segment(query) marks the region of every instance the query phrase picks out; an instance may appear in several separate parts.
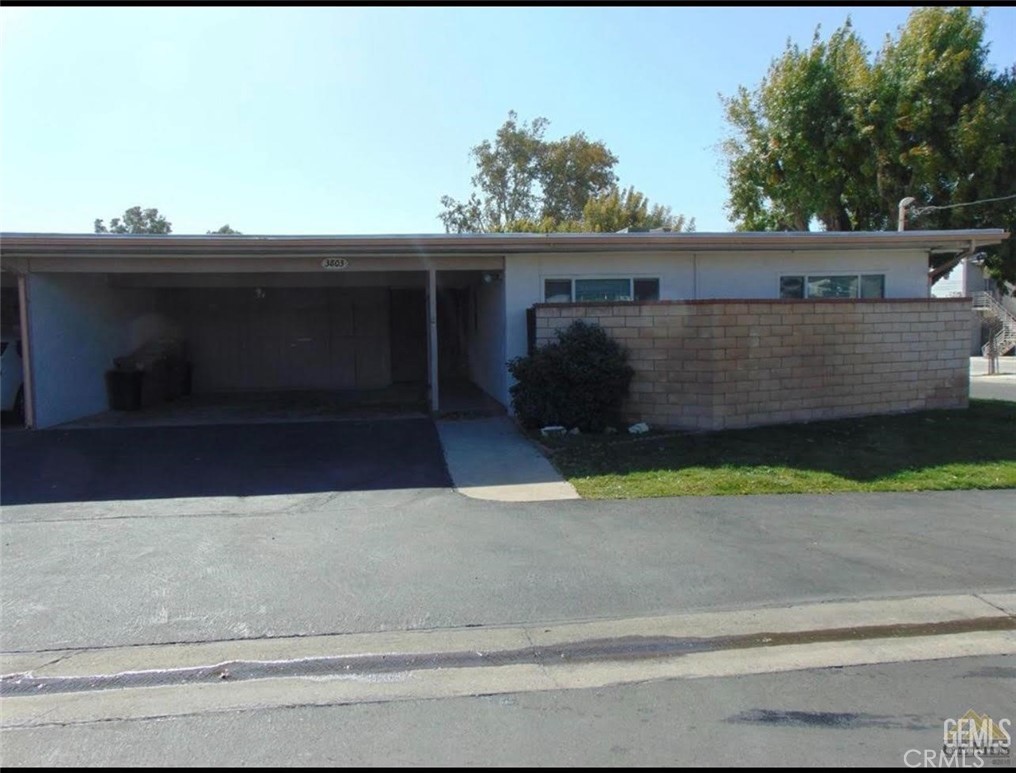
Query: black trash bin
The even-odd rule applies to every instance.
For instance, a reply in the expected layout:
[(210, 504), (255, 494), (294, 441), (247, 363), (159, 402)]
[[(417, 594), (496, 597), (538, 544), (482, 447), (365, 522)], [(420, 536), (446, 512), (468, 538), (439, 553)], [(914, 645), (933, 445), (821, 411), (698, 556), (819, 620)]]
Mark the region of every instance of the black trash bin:
[(106, 382), (109, 407), (112, 410), (131, 411), (140, 409), (142, 402), (142, 387), (144, 372), (139, 370), (111, 370), (106, 372)]
[(182, 397), (188, 397), (191, 393), (191, 367), (190, 362), (182, 358), (176, 357), (169, 360), (168, 384), (167, 399), (172, 400)]
[(191, 362), (183, 359), (180, 374), (180, 380), (179, 384), (181, 397), (186, 397), (190, 396), (192, 392), (192, 366)]

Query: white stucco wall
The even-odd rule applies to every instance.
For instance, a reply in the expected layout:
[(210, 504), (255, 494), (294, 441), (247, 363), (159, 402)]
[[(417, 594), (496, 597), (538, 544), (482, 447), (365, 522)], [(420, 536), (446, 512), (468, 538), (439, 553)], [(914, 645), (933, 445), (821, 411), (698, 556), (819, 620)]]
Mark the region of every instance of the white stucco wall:
[(964, 260), (961, 264), (965, 273), (965, 294), (970, 295), (976, 292), (990, 291), (994, 289), (995, 283), (987, 274), (983, 265)]
[(791, 274), (880, 273), (886, 274), (886, 298), (928, 298), (927, 268), (929, 259), (923, 250), (841, 250), (836, 252), (819, 250), (786, 252), (775, 251), (636, 254), (525, 254), (507, 256), (505, 263), (506, 315), (506, 354), (508, 359), (527, 353), (525, 309), (543, 300), (543, 281), (550, 278), (639, 277), (660, 278), (660, 300), (779, 298), (779, 276)]
[(108, 406), (104, 373), (113, 367), (113, 358), (126, 354), (153, 336), (164, 334), (169, 322), (155, 311), (154, 292), (146, 289), (109, 287), (103, 275), (33, 274), (29, 278), (29, 300), (28, 307), (35, 404), (35, 427), (45, 428), (106, 410)]
[(486, 392), (503, 404), (508, 404), (505, 347), (505, 282), (501, 280), (477, 286), (475, 291), (476, 311), (475, 320), (468, 320), (468, 356), (471, 380)]
[(848, 274), (859, 273), (885, 274), (885, 298), (925, 298), (929, 295), (927, 278), (928, 257), (926, 252), (918, 250), (895, 251), (844, 250), (840, 251), (750, 252), (726, 252), (702, 253), (697, 256), (697, 299), (737, 299), (760, 298), (774, 299), (779, 297), (779, 280), (781, 275)]
[(543, 285), (545, 279), (630, 277), (659, 278), (661, 299), (684, 299), (694, 297), (694, 257), (689, 254), (654, 254), (624, 255), (600, 253), (578, 255), (558, 254), (524, 254), (507, 256), (505, 262), (506, 334), (506, 359), (524, 355), (527, 350), (527, 336), (525, 310), (535, 303), (543, 302)]

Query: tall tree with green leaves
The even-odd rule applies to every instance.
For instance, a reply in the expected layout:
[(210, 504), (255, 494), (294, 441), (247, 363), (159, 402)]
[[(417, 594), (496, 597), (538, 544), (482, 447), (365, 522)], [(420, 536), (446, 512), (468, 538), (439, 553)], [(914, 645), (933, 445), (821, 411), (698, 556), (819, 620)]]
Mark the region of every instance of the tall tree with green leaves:
[(105, 233), (118, 234), (171, 234), (171, 224), (164, 216), (160, 215), (157, 208), (143, 209), (139, 206), (135, 206), (125, 211), (122, 218), (116, 217), (111, 219), (107, 229), (102, 219), (95, 219), (94, 224), (94, 233), (99, 234)]
[(206, 231), (207, 235), (242, 235), (242, 233), (235, 229), (231, 228), (229, 224), (225, 224), (218, 229), (214, 231)]
[(614, 169), (619, 159), (600, 141), (591, 141), (582, 131), (557, 140), (544, 139), (549, 120), (541, 117), (520, 123), (513, 110), (492, 141), (485, 140), (471, 149), (470, 154), (476, 165), (476, 174), (472, 177), (473, 191), (464, 202), (445, 195), (441, 200), (444, 209), (439, 215), (447, 232), (468, 233), (497, 232), (566, 232), (619, 230), (625, 228), (685, 227), (685, 217), (672, 215), (669, 208), (650, 204), (644, 195), (631, 188), (619, 190)]
[(856, 90), (866, 67), (864, 48), (848, 23), (825, 44), (816, 36), (808, 51), (789, 44), (783, 56), (774, 62), (759, 88), (752, 92), (742, 86), (736, 96), (725, 100), (727, 118), (736, 131), (724, 144), (728, 164), (729, 210), (736, 216), (738, 227), (745, 230), (808, 230), (811, 219), (817, 217), (828, 230), (851, 230), (866, 224), (869, 202), (850, 201), (846, 195), (852, 176), (864, 161), (863, 143), (852, 118), (848, 95)]
[[(988, 68), (983, 16), (975, 16), (969, 8), (915, 8), (895, 39), (888, 35), (882, 49), (872, 57), (848, 21), (823, 43), (818, 32), (806, 51), (791, 43), (754, 90), (743, 87), (723, 102), (731, 134), (723, 144), (729, 192), (728, 209), (739, 230), (806, 230), (815, 223), (828, 230), (884, 230), (896, 227), (898, 201), (910, 195), (918, 199), (908, 227), (920, 228), (1011, 227), (1016, 224), (1016, 199), (965, 206), (958, 205), (1016, 194), (1016, 67), (999, 73)], [(997, 276), (1016, 281), (1016, 252), (1010, 243), (988, 258)]]
[(621, 189), (615, 187), (608, 192), (588, 201), (583, 209), (581, 222), (586, 231), (611, 233), (627, 229), (642, 231), (660, 229), (674, 231), (695, 231), (695, 218), (688, 219), (682, 214), (674, 215), (669, 207), (651, 204), (646, 196), (632, 187)]
[(541, 217), (562, 221), (580, 220), (589, 202), (608, 193), (616, 186), (617, 178), (613, 170), (619, 159), (601, 142), (590, 142), (584, 133), (580, 132), (544, 145), (539, 164), (540, 173), (539, 180), (542, 187)]
[(631, 187), (623, 189), (614, 186), (608, 192), (587, 201), (579, 218), (560, 220), (548, 216), (538, 220), (518, 220), (510, 222), (501, 230), (505, 232), (560, 233), (614, 233), (628, 229), (635, 231), (661, 230), (690, 232), (695, 230), (695, 219), (673, 214), (670, 207), (651, 203), (645, 195)]
[(470, 150), (470, 154), (475, 161), (476, 173), (471, 180), (474, 190), (464, 203), (445, 195), (440, 201), (445, 210), (439, 215), (448, 232), (487, 232), (503, 230), (508, 223), (535, 220), (539, 217), (542, 203), (540, 189), (541, 166), (546, 144), (543, 138), (548, 123), (547, 119), (538, 117), (531, 123), (524, 121), (520, 124), (514, 111), (497, 131), (494, 141), (484, 140)]

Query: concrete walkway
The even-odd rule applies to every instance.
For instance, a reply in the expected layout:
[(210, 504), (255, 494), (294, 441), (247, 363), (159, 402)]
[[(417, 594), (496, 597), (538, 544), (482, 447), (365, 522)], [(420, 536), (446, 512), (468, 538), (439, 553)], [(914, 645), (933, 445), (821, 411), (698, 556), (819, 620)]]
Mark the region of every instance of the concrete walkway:
[(471, 420), (441, 420), (436, 423), (451, 478), (457, 491), (470, 498), (512, 502), (521, 502), (578, 499), (579, 495), (571, 484), (563, 480), (551, 464), (519, 431), (511, 420), (504, 416)]
[(970, 358), (970, 398), (1016, 401), (1016, 357), (1005, 356), (999, 358), (999, 373), (987, 376), (988, 362), (987, 358), (975, 356)]
[[(999, 357), (999, 368), (998, 372), (995, 376), (1006, 378), (1016, 378), (1016, 357), (1009, 356)], [(989, 362), (987, 358), (982, 356), (972, 356), (970, 359), (970, 373), (971, 377), (979, 377), (987, 375)]]

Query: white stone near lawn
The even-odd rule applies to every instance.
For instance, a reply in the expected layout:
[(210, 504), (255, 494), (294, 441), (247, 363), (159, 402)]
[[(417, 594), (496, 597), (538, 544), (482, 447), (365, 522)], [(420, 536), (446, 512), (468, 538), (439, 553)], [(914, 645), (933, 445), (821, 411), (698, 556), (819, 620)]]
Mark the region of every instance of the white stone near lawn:
[(643, 422), (639, 422), (630, 426), (628, 429), (629, 434), (643, 434), (649, 432), (649, 427), (647, 423)]
[(553, 435), (565, 434), (567, 430), (564, 426), (556, 425), (544, 426), (540, 431), (542, 436), (545, 437)]

